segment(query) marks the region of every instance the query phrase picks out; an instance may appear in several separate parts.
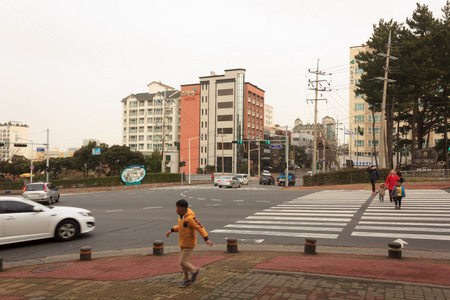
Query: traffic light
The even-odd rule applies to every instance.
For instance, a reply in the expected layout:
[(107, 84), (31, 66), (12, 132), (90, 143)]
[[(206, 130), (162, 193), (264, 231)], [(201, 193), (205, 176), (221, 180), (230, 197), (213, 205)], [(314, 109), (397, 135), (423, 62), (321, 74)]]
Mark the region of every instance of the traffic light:
[(47, 173), (48, 172), (50, 172), (50, 167), (48, 165), (46, 168)]
[(185, 161), (181, 161), (179, 164), (180, 167), (186, 166), (186, 162)]
[(4, 146), (6, 144), (4, 142), (0, 142), (0, 146)]
[(232, 143), (242, 144), (244, 142), (241, 140), (237, 140), (239, 141), (232, 141)]
[(29, 145), (22, 143), (16, 143), (15, 142), (14, 147), (26, 147)]
[(265, 140), (264, 143), (269, 144), (270, 144), (270, 140)]

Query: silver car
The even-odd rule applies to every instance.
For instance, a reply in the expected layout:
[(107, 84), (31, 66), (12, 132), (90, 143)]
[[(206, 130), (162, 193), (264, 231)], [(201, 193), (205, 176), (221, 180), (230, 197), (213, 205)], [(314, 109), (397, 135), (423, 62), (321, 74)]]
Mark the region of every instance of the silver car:
[(238, 178), (234, 176), (223, 176), (218, 178), (218, 184), (219, 188), (222, 188), (224, 186), (231, 188), (238, 187), (236, 188), (241, 188), (241, 184)]
[(50, 205), (54, 202), (59, 202), (60, 197), (60, 193), (58, 188), (54, 184), (50, 182), (34, 182), (26, 185), (23, 190), (22, 197), (26, 199), (31, 200), (38, 202), (42, 202)]

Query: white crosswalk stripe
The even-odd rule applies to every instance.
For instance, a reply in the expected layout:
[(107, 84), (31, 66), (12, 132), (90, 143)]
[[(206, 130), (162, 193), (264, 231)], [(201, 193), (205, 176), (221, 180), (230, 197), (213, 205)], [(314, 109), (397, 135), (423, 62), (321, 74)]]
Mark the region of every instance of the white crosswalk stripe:
[(347, 191), (323, 191), (294, 199), (291, 201), (264, 210), (237, 222), (227, 225), (222, 229), (218, 229), (212, 230), (212, 233), (222, 233), (238, 235), (275, 236), (298, 237), (310, 237), (330, 239), (337, 239), (339, 234), (366, 201), (361, 195), (361, 191)]
[(378, 197), (375, 197), (370, 205), (363, 215), (351, 236), (382, 237), (401, 238), (450, 241), (450, 194), (442, 190), (410, 190), (406, 192), (406, 197), (402, 199), (402, 207), (399, 211), (394, 209), (394, 204), (389, 202), (389, 197), (385, 197), (385, 202), (379, 202)]

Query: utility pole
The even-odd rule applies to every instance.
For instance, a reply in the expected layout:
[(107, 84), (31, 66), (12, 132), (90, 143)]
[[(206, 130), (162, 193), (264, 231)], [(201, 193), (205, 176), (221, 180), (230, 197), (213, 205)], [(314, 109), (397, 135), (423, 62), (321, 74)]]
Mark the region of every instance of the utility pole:
[(288, 127), (286, 124), (285, 139), (285, 160), (286, 164), (285, 175), (285, 186), (288, 187), (289, 185), (288, 176), (289, 178), (289, 155), (289, 148), (288, 131)]
[(222, 135), (222, 176), (224, 176), (224, 141), (223, 128), (223, 124), (221, 129)]
[(379, 53), (378, 55), (386, 58), (386, 61), (384, 77), (385, 78), (377, 77), (375, 79), (384, 81), (383, 87), (383, 91), (381, 109), (381, 115), (380, 138), (380, 151), (379, 155), (380, 161), (380, 168), (387, 168), (387, 154), (386, 135), (386, 131), (385, 127), (386, 127), (385, 121), (386, 107), (387, 85), (388, 82), (394, 82), (396, 80), (388, 79), (389, 67), (389, 59), (395, 60), (399, 58), (390, 55), (391, 45), (391, 32), (390, 30), (388, 39), (387, 50), (387, 54)]
[(317, 101), (320, 100), (327, 100), (324, 98), (319, 99), (318, 96), (319, 91), (329, 91), (330, 89), (319, 87), (319, 82), (322, 81), (327, 81), (325, 80), (319, 80), (319, 75), (330, 75), (332, 74), (327, 74), (319, 71), (319, 58), (317, 61), (317, 68), (315, 71), (311, 71), (309, 68), (308, 72), (311, 73), (316, 74), (316, 80), (311, 82), (310, 80), (308, 85), (312, 84), (315, 88), (308, 88), (311, 90), (315, 90), (315, 98), (313, 99), (307, 99), (307, 101), (315, 101), (314, 116), (314, 138), (313, 159), (313, 163), (312, 161), (313, 167), (313, 174), (316, 174), (317, 162), (317, 107)]

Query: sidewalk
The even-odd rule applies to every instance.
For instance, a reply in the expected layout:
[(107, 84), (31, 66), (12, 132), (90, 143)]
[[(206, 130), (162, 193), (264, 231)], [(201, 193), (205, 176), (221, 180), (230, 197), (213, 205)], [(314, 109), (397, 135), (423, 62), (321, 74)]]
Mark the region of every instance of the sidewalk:
[[(338, 247), (317, 247), (318, 255), (304, 255), (302, 246), (238, 245), (240, 253), (232, 254), (225, 252), (226, 245), (214, 245), (213, 250), (206, 251), (206, 246), (199, 246), (190, 260), (193, 264), (202, 268), (197, 281), (184, 289), (178, 288), (181, 276), (177, 252), (169, 252), (162, 256), (148, 255), (152, 248), (134, 249), (142, 254), (107, 256), (93, 252), (93, 259), (89, 261), (81, 261), (74, 259), (5, 268), (0, 274), (0, 300), (36, 299), (48, 299), (409, 299), (450, 299), (450, 252), (405, 251), (401, 260), (387, 258), (387, 249), (373, 249)], [(264, 250), (258, 251), (263, 247), (271, 247), (273, 250)], [(177, 247), (166, 247), (170, 250), (176, 251)], [(115, 255), (111, 251), (107, 255)]]

